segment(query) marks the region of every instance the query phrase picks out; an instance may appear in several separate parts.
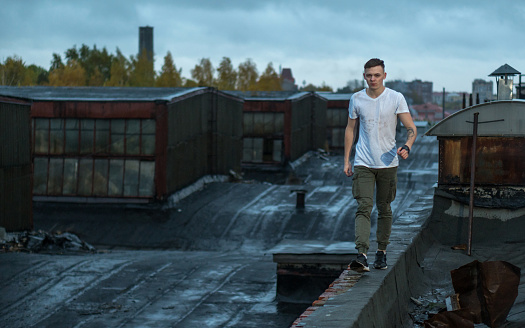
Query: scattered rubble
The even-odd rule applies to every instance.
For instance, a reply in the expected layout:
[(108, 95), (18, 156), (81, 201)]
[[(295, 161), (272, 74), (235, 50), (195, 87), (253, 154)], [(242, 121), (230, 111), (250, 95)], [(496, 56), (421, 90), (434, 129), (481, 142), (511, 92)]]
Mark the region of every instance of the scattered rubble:
[(471, 327), (482, 323), (489, 327), (499, 327), (503, 326), (517, 296), (520, 281), (521, 269), (505, 261), (488, 261), (482, 262), (474, 261), (451, 271), (452, 283), (456, 294), (448, 296), (444, 299), (440, 297), (432, 301), (427, 298), (411, 298), (413, 303), (418, 307), (410, 315), (416, 327), (434, 328)]
[(42, 253), (62, 253), (66, 251), (73, 252), (95, 252), (96, 248), (81, 239), (73, 233), (65, 232), (58, 232), (53, 234), (42, 231), (22, 231), (24, 232), (12, 233), (5, 233), (0, 239), (0, 252), (19, 252)]

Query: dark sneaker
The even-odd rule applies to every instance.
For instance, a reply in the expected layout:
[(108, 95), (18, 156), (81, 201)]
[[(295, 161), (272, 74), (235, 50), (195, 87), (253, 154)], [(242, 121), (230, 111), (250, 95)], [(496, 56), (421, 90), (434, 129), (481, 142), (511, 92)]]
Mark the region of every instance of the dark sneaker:
[(370, 270), (368, 266), (367, 259), (365, 255), (361, 253), (359, 254), (358, 254), (356, 259), (352, 261), (349, 265), (349, 269), (358, 272), (369, 272)]
[(382, 251), (377, 251), (375, 256), (374, 267), (376, 269), (387, 269), (386, 257), (386, 253)]

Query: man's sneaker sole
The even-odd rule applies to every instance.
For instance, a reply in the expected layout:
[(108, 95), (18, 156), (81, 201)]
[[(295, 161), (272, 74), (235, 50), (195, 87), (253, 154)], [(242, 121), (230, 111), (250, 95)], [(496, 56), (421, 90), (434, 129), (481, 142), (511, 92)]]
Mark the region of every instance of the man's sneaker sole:
[(355, 271), (359, 273), (366, 272), (370, 272), (370, 270), (368, 266), (366, 266), (359, 262), (355, 260), (354, 260), (350, 263), (349, 268), (349, 269)]
[(385, 270), (389, 267), (387, 266), (382, 267), (378, 265), (379, 266), (374, 265), (374, 268), (377, 269), (381, 270)]

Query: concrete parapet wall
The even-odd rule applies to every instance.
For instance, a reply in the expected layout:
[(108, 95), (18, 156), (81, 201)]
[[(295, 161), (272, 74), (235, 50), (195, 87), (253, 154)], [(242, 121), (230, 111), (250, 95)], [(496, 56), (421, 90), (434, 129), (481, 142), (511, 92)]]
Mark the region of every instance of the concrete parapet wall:
[[(413, 288), (412, 284), (416, 282), (421, 274), (419, 264), (430, 246), (425, 235), (424, 229), (431, 217), (434, 188), (432, 188), (395, 221), (392, 230), (391, 242), (387, 254), (389, 269), (385, 270), (373, 270), (369, 273), (363, 274), (357, 283), (346, 292), (335, 296), (325, 302), (323, 306), (309, 313), (296, 323), (294, 327), (323, 328), (332, 328), (350, 327), (355, 328), (386, 327), (400, 327), (409, 323), (408, 308)], [(371, 252), (369, 262), (373, 261), (373, 256)]]
[[(480, 242), (491, 242), (498, 243), (503, 242), (507, 243), (520, 242), (524, 240), (523, 232), (525, 229), (525, 208), (513, 209), (491, 208), (484, 208), (474, 206), (473, 213), (472, 237), (473, 243)], [(429, 227), (435, 235), (442, 243), (451, 245), (466, 244), (468, 240), (469, 212), (469, 205), (449, 198), (440, 196), (437, 193), (434, 197), (434, 208), (432, 218), (429, 223)]]

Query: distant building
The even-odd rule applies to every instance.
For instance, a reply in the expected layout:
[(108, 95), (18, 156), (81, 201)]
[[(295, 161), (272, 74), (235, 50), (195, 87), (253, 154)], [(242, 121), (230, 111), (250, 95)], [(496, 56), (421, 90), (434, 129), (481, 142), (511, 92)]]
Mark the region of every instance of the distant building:
[(361, 90), (365, 88), (365, 81), (362, 79), (355, 79), (347, 82), (347, 86), (349, 87), (350, 91), (355, 91), (353, 90), (361, 89)]
[(475, 79), (472, 83), (472, 94), (474, 99), (477, 99), (477, 95), (479, 94), (479, 98), (481, 103), (485, 102), (490, 101), (494, 99), (493, 92), (493, 82), (491, 81), (487, 81), (480, 79)]
[(327, 142), (330, 149), (344, 149), (344, 137), (345, 131), (348, 121), (349, 112), (348, 111), (349, 103), (352, 93), (326, 93), (317, 93), (322, 97), (327, 99), (326, 124), (327, 130)]
[(138, 54), (140, 55), (144, 49), (147, 53), (147, 56), (149, 61), (153, 62), (154, 49), (153, 44), (153, 27), (147, 26), (143, 27), (139, 27), (139, 45)]
[[(81, 202), (151, 202), (163, 199), (207, 175), (229, 175), (231, 170), (238, 172), (241, 168), (242, 150), (242, 119), (243, 99), (209, 88), (59, 87), (14, 87), (0, 86), (0, 99), (10, 102), (23, 100), (30, 105), (30, 109), (10, 109), (14, 119), (23, 112), (28, 116), (22, 122), (27, 122), (27, 131), (5, 129), (11, 136), (0, 140), (14, 141), (6, 155), (0, 152), (0, 165), (5, 161), (8, 168), (19, 162), (15, 150), (23, 149), (14, 143), (23, 139), (28, 143), (31, 135), (33, 146), (33, 196), (36, 201)], [(24, 158), (20, 164), (26, 177), (30, 175), (31, 159)], [(12, 127), (13, 120), (2, 123), (4, 127)]]
[(403, 81), (399, 80), (385, 82), (385, 86), (390, 88), (403, 94), (409, 103), (410, 104), (418, 104), (431, 103), (433, 99), (432, 94), (433, 86), (433, 82), (427, 82), (419, 80), (414, 80), (410, 82)]
[(442, 107), (432, 103), (424, 103), (426, 104), (414, 105), (410, 106), (417, 114), (417, 116), (413, 117), (414, 120), (423, 121), (435, 122), (440, 121), (443, 117), (443, 109)]
[(281, 166), (286, 163), (295, 161), (307, 151), (323, 148), (326, 142), (327, 99), (318, 93), (306, 92), (281, 91), (259, 92), (225, 91), (224, 93), (244, 99), (242, 124), (243, 142), (243, 149), (242, 163), (243, 167)]
[(299, 87), (295, 84), (295, 80), (292, 74), (292, 72), (290, 68), (283, 68), (281, 72), (281, 86), (283, 91), (297, 91)]

